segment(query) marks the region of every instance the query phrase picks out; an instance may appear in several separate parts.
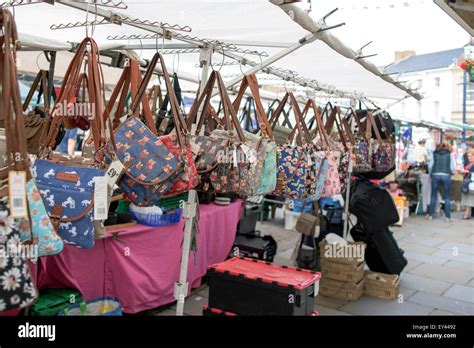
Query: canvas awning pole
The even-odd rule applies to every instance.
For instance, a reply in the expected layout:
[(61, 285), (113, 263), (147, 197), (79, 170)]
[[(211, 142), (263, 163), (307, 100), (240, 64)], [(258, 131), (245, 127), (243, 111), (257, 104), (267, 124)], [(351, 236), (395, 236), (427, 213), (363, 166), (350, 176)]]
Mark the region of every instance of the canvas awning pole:
[(324, 42), (335, 51), (343, 56), (356, 62), (368, 71), (384, 80), (402, 90), (416, 99), (421, 100), (422, 96), (406, 87), (401, 83), (394, 80), (390, 77), (384, 74), (372, 63), (365, 59), (358, 53), (351, 49), (329, 31), (321, 30), (320, 23), (315, 21), (302, 9), (293, 3), (285, 3), (285, 1), (279, 0), (268, 0), (273, 4), (279, 7), (294, 21), (302, 27), (312, 33), (316, 36), (315, 40), (320, 40)]

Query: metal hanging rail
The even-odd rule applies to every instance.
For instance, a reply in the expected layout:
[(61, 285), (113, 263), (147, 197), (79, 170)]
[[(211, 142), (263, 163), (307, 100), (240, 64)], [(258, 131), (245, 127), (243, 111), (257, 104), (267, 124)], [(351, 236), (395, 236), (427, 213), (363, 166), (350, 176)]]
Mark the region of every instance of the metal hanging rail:
[[(84, 3), (96, 6), (109, 7), (117, 9), (128, 9), (128, 7), (123, 1), (107, 0), (75, 0), (79, 3)], [(42, 3), (46, 3), (54, 5), (55, 0), (14, 0), (12, 1), (6, 1), (1, 4), (0, 7), (3, 8), (19, 6), (37, 4)]]
[[(158, 27), (162, 29), (187, 32), (191, 32), (191, 27), (174, 24), (170, 24), (166, 22), (157, 22), (159, 21), (152, 22), (148, 20), (133, 19), (129, 17), (123, 17), (112, 13), (109, 17), (105, 17), (101, 20), (80, 22), (72, 22), (64, 24), (53, 25), (49, 28), (52, 30), (67, 29), (88, 26), (93, 25), (114, 24), (118, 25), (127, 24), (129, 25), (136, 24), (152, 27)], [(156, 38), (158, 34), (154, 34), (154, 38)]]

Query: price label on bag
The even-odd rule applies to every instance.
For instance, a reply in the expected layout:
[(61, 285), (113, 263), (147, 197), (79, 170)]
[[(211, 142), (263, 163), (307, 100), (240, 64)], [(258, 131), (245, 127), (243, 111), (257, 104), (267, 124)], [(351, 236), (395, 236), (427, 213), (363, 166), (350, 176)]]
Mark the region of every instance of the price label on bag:
[(111, 191), (112, 190), (116, 183), (123, 173), (125, 168), (123, 164), (117, 159), (115, 159), (110, 165), (106, 172), (106, 174), (107, 184)]
[(10, 216), (16, 218), (28, 218), (28, 211), (26, 195), (26, 171), (10, 171), (8, 179), (9, 185), (9, 198)]
[(255, 163), (257, 159), (255, 153), (254, 155), (254, 151), (251, 149), (245, 144), (241, 144), (240, 147), (246, 156), (250, 164), (251, 164)]
[(106, 220), (108, 217), (108, 204), (107, 200), (108, 194), (108, 176), (98, 176), (93, 178), (95, 182), (94, 195), (94, 220)]

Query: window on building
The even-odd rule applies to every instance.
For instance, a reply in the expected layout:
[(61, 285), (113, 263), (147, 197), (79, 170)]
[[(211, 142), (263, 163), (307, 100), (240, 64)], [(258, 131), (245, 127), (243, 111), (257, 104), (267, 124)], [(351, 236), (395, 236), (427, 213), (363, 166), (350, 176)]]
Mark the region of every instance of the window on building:
[(439, 101), (434, 101), (433, 108), (434, 106), (434, 115), (435, 119), (439, 119), (440, 113), (440, 105)]
[(441, 78), (437, 77), (433, 80), (435, 80), (435, 87), (439, 88), (440, 86), (440, 79)]
[(474, 103), (474, 83), (467, 83), (467, 94), (466, 98), (467, 102), (470, 102)]

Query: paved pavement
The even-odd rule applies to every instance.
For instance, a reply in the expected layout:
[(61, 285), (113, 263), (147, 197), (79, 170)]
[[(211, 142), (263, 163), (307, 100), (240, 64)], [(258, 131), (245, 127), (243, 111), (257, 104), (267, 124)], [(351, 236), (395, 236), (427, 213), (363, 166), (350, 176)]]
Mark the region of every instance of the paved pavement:
[[(359, 300), (352, 302), (330, 298), (319, 295), (316, 299), (315, 309), (322, 315), (474, 315), (474, 220), (464, 221), (459, 214), (454, 214), (454, 222), (448, 223), (440, 218), (429, 221), (422, 217), (412, 216), (404, 222), (403, 227), (392, 227), (394, 235), (408, 260), (408, 264), (401, 276), (401, 296), (395, 300), (384, 300), (364, 295)], [(256, 227), (264, 234), (270, 234), (278, 241), (278, 253), (273, 262), (283, 265), (291, 265), (291, 255), (299, 237), (298, 233), (285, 230), (282, 218), (260, 224)], [(185, 315), (202, 315), (202, 307), (207, 304), (208, 292), (207, 287), (202, 287), (186, 300)], [(175, 305), (166, 309), (154, 311), (155, 315), (175, 315)]]

